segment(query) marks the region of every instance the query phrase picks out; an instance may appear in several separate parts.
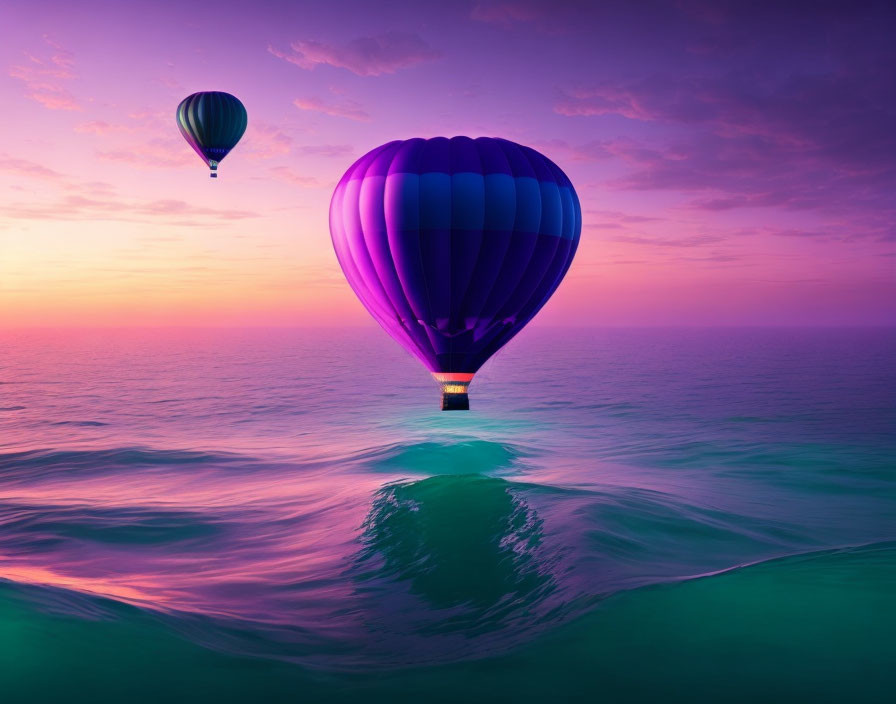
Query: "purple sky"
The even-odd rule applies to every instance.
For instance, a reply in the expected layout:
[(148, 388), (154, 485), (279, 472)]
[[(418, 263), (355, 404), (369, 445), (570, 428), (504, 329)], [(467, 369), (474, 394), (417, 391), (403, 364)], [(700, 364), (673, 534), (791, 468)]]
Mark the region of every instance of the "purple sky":
[[(5, 119), (0, 141), (0, 325), (67, 324), (294, 324), (367, 320), (341, 276), (328, 238), (327, 208), (334, 183), (355, 158), (384, 141), (414, 136), (499, 135), (536, 147), (564, 168), (579, 191), (585, 216), (582, 245), (569, 276), (539, 319), (559, 324), (893, 324), (896, 312), (896, 5), (890, 3), (562, 2), (266, 2), (238, 3), (6, 2), (0, 8), (0, 93)], [(250, 128), (213, 183), (174, 125), (174, 110), (180, 99), (197, 90), (226, 90), (240, 97), (249, 112)]]

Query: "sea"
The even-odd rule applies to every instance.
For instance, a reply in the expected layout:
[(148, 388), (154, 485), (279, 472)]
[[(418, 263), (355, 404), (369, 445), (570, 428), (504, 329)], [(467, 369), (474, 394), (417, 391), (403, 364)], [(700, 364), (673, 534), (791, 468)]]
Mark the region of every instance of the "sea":
[(896, 683), (896, 330), (880, 328), (550, 328), (534, 322), (481, 369), (470, 387), (471, 411), (441, 412), (438, 387), (425, 370), (378, 329), (38, 329), (4, 331), (0, 337), (0, 702), (24, 702), (893, 702)]

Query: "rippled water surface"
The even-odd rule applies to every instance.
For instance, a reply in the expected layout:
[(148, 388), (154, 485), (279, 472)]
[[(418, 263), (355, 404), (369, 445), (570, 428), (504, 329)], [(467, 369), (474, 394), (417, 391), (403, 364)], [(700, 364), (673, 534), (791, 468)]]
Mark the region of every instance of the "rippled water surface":
[(441, 413), (436, 383), (378, 330), (19, 331), (0, 337), (0, 690), (8, 701), (543, 701), (757, 701), (773, 693), (797, 701), (889, 701), (896, 676), (896, 332), (887, 329), (550, 330), (527, 330), (484, 368), (471, 386), (471, 412)]

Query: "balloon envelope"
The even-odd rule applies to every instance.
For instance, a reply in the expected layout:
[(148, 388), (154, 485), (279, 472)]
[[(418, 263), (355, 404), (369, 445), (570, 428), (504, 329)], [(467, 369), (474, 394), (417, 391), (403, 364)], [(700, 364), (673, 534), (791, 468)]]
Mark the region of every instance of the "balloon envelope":
[(348, 282), (370, 313), (394, 339), (419, 359), (443, 386), (443, 408), (457, 392), (459, 407), (466, 407), (466, 387), (482, 364), (526, 325), (548, 300), (564, 276), (575, 254), (581, 231), (581, 208), (572, 184), (559, 167), (535, 150), (503, 139), (455, 137), (388, 142), (363, 156), (347, 171), (335, 189), (330, 208), (330, 228), (335, 251)]
[(187, 97), (179, 104), (176, 114), (177, 123), (181, 133), (189, 144), (210, 167), (212, 177), (216, 177), (217, 164), (231, 151), (245, 132), (247, 125), (247, 114), (244, 106), (236, 97), (224, 92), (211, 91), (195, 93)]

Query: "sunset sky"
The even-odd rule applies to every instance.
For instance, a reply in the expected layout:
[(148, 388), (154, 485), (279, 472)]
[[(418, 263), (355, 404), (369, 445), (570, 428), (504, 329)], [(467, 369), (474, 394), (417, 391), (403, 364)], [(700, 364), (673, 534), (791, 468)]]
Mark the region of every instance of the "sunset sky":
[[(537, 320), (545, 325), (893, 324), (896, 319), (896, 11), (892, 3), (775, 3), (663, 2), (375, 2), (52, 2), (3, 0), (0, 15), (0, 326), (153, 325), (357, 325), (370, 320), (339, 271), (328, 231), (329, 198), (339, 177), (356, 158), (383, 142), (417, 136), (501, 136), (534, 147), (563, 167), (578, 190), (585, 219), (580, 249), (569, 275)], [(249, 114), (249, 131), (221, 166), (217, 182), (179, 134), (173, 116), (180, 99), (199, 90), (224, 90), (241, 98)]]

